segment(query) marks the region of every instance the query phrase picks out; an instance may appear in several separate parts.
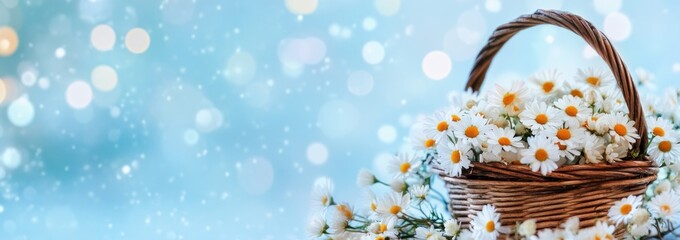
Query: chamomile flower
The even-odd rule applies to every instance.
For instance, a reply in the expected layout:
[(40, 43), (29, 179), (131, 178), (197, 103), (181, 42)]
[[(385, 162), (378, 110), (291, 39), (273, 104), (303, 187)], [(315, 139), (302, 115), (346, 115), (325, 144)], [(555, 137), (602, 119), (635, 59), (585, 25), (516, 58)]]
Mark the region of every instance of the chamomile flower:
[(313, 205), (317, 208), (326, 208), (331, 205), (334, 204), (332, 194), (333, 189), (333, 185), (332, 181), (328, 178), (323, 178), (316, 182), (312, 194)]
[(583, 142), (587, 144), (583, 144), (583, 151), (584, 159), (586, 163), (601, 163), (604, 157), (605, 149), (605, 141), (600, 137), (594, 134), (586, 133), (584, 135)]
[(557, 70), (552, 70), (548, 71), (543, 71), (535, 74), (530, 77), (529, 81), (534, 84), (534, 86), (541, 95), (546, 97), (554, 95), (558, 92), (561, 87), (561, 76)]
[(438, 144), (438, 140), (433, 136), (429, 136), (423, 131), (416, 131), (416, 133), (409, 140), (410, 144), (413, 148), (414, 150), (423, 151), (427, 151), (435, 149), (437, 144)]
[(473, 154), (471, 150), (470, 144), (465, 142), (460, 141), (456, 144), (449, 142), (445, 144), (440, 144), (437, 150), (439, 162), (441, 166), (446, 173), (451, 176), (460, 176), (463, 168), (468, 169), (471, 163), (470, 158)]
[(527, 104), (525, 109), (519, 116), (521, 122), (535, 132), (539, 132), (544, 130), (548, 128), (555, 128), (559, 126), (560, 122), (558, 118), (559, 110), (551, 106), (549, 106), (544, 102), (534, 101), (528, 104)]
[(401, 153), (391, 158), (387, 165), (387, 169), (389, 173), (393, 174), (394, 178), (404, 178), (408, 176), (416, 169), (420, 166), (420, 162), (416, 155), (405, 153)]
[(457, 122), (461, 120), (461, 117), (464, 113), (462, 109), (456, 106), (451, 106), (446, 112), (449, 117), (450, 115), (450, 122)]
[(478, 212), (477, 215), (473, 216), (471, 222), (471, 229), (473, 233), (475, 239), (484, 240), (492, 240), (497, 238), (502, 231), (502, 227), (500, 221), (500, 214), (496, 213), (496, 210), (494, 206), (488, 204), (483, 206), (482, 211)]
[(468, 91), (462, 92), (451, 92), (448, 96), (449, 101), (451, 105), (458, 106), (462, 106), (463, 109), (468, 110), (472, 108), (473, 106), (477, 105), (480, 99), (480, 95), (476, 92), (472, 92), (471, 88), (466, 90)]
[(370, 186), (377, 182), (377, 180), (374, 174), (368, 170), (362, 168), (359, 172), (358, 176), (356, 181), (358, 185), (363, 187)]
[(556, 163), (559, 159), (559, 150), (557, 145), (553, 144), (549, 137), (543, 136), (538, 136), (534, 137), (530, 137), (528, 140), (529, 148), (521, 151), (522, 157), (520, 161), (524, 164), (529, 164), (532, 170), (536, 172), (540, 170), (543, 175), (546, 175), (554, 170), (558, 167)]
[(402, 213), (408, 210), (411, 198), (409, 194), (403, 194), (395, 192), (388, 193), (378, 200), (377, 209), (378, 217), (384, 221), (389, 221), (393, 219), (397, 219)]
[(565, 95), (569, 95), (578, 98), (584, 98), (585, 94), (584, 93), (586, 88), (583, 83), (566, 81), (563, 88), (563, 92)]
[(639, 135), (637, 134), (637, 130), (634, 126), (634, 121), (631, 121), (627, 116), (620, 112), (611, 115), (606, 119), (610, 122), (608, 123), (610, 129), (609, 133), (612, 137), (615, 142), (619, 142), (621, 141), (631, 143), (635, 143), (636, 139), (639, 139)]
[(608, 218), (612, 221), (617, 225), (623, 223), (627, 224), (632, 217), (634, 212), (637, 208), (641, 206), (642, 202), (642, 196), (633, 196), (631, 195), (616, 202), (610, 209), (608, 213)]
[(308, 223), (307, 230), (308, 235), (309, 233), (309, 237), (316, 238), (317, 238), (325, 234), (329, 227), (326, 222), (326, 221), (323, 216), (324, 215), (317, 214), (313, 216), (312, 216)]
[(573, 235), (575, 235), (578, 233), (580, 226), (580, 220), (578, 217), (574, 216), (569, 218), (562, 224), (561, 225), (563, 229)]
[(395, 228), (396, 220), (394, 219), (390, 219), (387, 221), (377, 221), (370, 224), (367, 228), (368, 232), (374, 234), (378, 234), (382, 235), (386, 237), (396, 238), (398, 234), (398, 232)]
[(647, 128), (648, 130), (653, 136), (658, 137), (664, 137), (673, 132), (673, 127), (671, 122), (664, 118), (661, 117), (657, 118), (651, 118), (647, 119)]
[(498, 84), (495, 84), (495, 88), (490, 91), (488, 97), (490, 106), (500, 107), (506, 109), (511, 109), (515, 107), (521, 106), (521, 105), (528, 95), (528, 89), (524, 86), (524, 82), (520, 81), (516, 81), (508, 88), (504, 87)]
[(452, 237), (455, 239), (455, 238), (460, 230), (461, 226), (461, 224), (455, 219), (449, 219), (445, 221), (444, 226), (444, 235)]
[(598, 69), (589, 68), (584, 70), (579, 68), (576, 79), (578, 83), (579, 82), (585, 83), (586, 86), (593, 88), (600, 88), (610, 86), (614, 83), (614, 80), (610, 74), (604, 70)]
[(583, 144), (583, 139), (586, 133), (585, 129), (581, 127), (576, 125), (562, 124), (562, 126), (555, 128), (550, 128), (543, 132), (544, 135), (553, 138), (556, 142), (563, 146), (578, 147)]
[(677, 139), (670, 137), (655, 137), (649, 146), (647, 151), (650, 157), (655, 160), (659, 165), (664, 161), (668, 166), (675, 161), (680, 157), (680, 146)]
[(423, 130), (425, 135), (438, 141), (445, 139), (446, 135), (450, 129), (451, 121), (451, 116), (444, 111), (439, 111), (434, 114), (430, 116), (425, 118), (423, 122)]
[(663, 193), (652, 198), (648, 204), (648, 208), (652, 214), (656, 218), (660, 218), (664, 220), (668, 220), (672, 222), (676, 222), (680, 221), (680, 196), (672, 191), (668, 191)]
[(570, 95), (566, 95), (554, 102), (555, 107), (560, 110), (561, 118), (565, 119), (570, 125), (580, 126), (586, 119), (592, 115), (592, 109), (585, 105), (582, 99)]
[(608, 224), (604, 221), (598, 221), (594, 227), (592, 227), (592, 238), (587, 238), (590, 239), (614, 239), (613, 234), (614, 236), (614, 232), (616, 229), (616, 227)]
[(334, 236), (341, 236), (346, 233), (346, 229), (348, 226), (349, 221), (348, 220), (344, 215), (340, 214), (333, 214), (329, 220), (328, 224), (329, 226), (328, 231)]
[(337, 216), (342, 217), (346, 220), (348, 221), (353, 219), (354, 217), (354, 211), (352, 207), (352, 206), (347, 203), (341, 203), (334, 206), (334, 211), (331, 211)]
[(637, 84), (641, 86), (647, 87), (648, 89), (655, 90), (657, 86), (653, 83), (653, 79), (655, 78), (654, 74), (651, 73), (646, 70), (641, 68), (637, 68), (635, 71), (637, 78)]
[(409, 188), (409, 192), (413, 198), (420, 200), (425, 200), (429, 192), (429, 186), (425, 185), (414, 185)]
[(416, 232), (415, 239), (426, 240), (446, 240), (446, 238), (442, 236), (442, 233), (438, 230), (433, 227), (435, 226), (430, 226), (430, 228), (418, 227), (415, 232)]
[(536, 233), (537, 228), (535, 219), (529, 219), (531, 220), (527, 220), (521, 223), (517, 231), (520, 235), (525, 237), (528, 238), (532, 236)]
[(622, 143), (612, 143), (608, 144), (605, 148), (605, 160), (610, 163), (612, 163), (620, 161), (627, 156), (629, 145), (631, 145), (626, 142)]
[(407, 190), (407, 185), (405, 181), (404, 180), (406, 179), (399, 178), (395, 178), (390, 181), (389, 186), (394, 192), (401, 193)]
[(474, 146), (478, 146), (486, 140), (485, 134), (483, 134), (491, 128), (487, 123), (489, 121), (478, 115), (464, 115), (461, 120), (453, 124), (454, 136), (459, 139), (470, 143)]
[(379, 234), (369, 233), (362, 236), (361, 236), (360, 240), (382, 240), (391, 239), (394, 237), (387, 236), (384, 234)]
[(517, 152), (517, 149), (523, 147), (521, 141), (521, 136), (515, 136), (515, 130), (508, 128), (499, 128), (495, 126), (492, 126), (490, 131), (487, 134), (487, 150), (495, 154), (499, 154), (503, 151), (510, 152)]
[(631, 224), (629, 226), (629, 232), (633, 237), (637, 237), (649, 235), (653, 229), (655, 230), (653, 226), (653, 221), (649, 212), (644, 208), (639, 208), (634, 211), (632, 218), (630, 220)]

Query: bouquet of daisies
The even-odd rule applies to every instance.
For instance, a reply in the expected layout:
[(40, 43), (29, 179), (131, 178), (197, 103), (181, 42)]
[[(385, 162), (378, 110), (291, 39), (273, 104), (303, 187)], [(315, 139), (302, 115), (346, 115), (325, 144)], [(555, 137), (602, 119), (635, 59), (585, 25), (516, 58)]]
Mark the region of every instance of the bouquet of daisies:
[[(317, 184), (314, 195), (319, 211), (310, 221), (309, 230), (312, 236), (331, 239), (495, 239), (501, 235), (518, 239), (612, 239), (618, 226), (625, 226), (626, 236), (632, 238), (648, 236), (669, 236), (680, 222), (680, 194), (678, 130), (678, 92), (673, 90), (661, 98), (649, 98), (644, 101), (648, 132), (638, 133), (628, 115), (628, 110), (614, 79), (603, 70), (578, 70), (576, 81), (566, 82), (556, 70), (534, 74), (527, 85), (520, 81), (507, 86), (496, 85), (484, 95), (476, 95), (468, 92), (452, 97), (452, 106), (425, 117), (415, 126), (417, 130), (411, 140), (416, 154), (399, 153), (390, 162), (388, 169), (395, 177), (389, 181), (382, 181), (366, 170), (361, 171), (357, 180), (360, 186), (385, 185), (391, 190), (378, 197), (370, 190), (367, 203), (357, 207), (345, 202), (336, 202), (332, 195), (332, 185), (328, 179)], [(527, 220), (512, 226), (501, 226), (500, 215), (492, 205), (485, 205), (470, 221), (469, 228), (463, 229), (459, 221), (446, 212), (447, 198), (431, 187), (434, 180), (433, 167), (443, 170), (449, 176), (457, 177), (470, 170), (473, 162), (487, 163), (526, 164), (534, 171), (546, 175), (563, 165), (624, 162), (626, 156), (646, 154), (660, 166), (659, 178), (643, 196), (630, 196), (615, 203), (609, 211), (608, 218), (600, 219), (594, 227), (579, 229), (578, 217), (569, 219), (559, 229), (544, 229), (537, 231), (536, 220)], [(640, 139), (645, 133), (649, 141), (643, 142), (646, 152), (634, 152), (633, 144)]]

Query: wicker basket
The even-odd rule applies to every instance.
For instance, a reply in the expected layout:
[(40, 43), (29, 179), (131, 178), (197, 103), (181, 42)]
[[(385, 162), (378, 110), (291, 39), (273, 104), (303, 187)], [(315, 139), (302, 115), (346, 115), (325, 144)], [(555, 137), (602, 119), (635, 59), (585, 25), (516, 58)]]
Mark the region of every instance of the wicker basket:
[[(501, 215), (502, 226), (514, 226), (519, 220), (536, 219), (538, 228), (555, 228), (572, 216), (579, 216), (581, 227), (593, 226), (597, 220), (606, 217), (609, 209), (615, 202), (629, 195), (639, 195), (645, 192), (647, 186), (656, 179), (657, 167), (644, 155), (644, 144), (647, 140), (644, 116), (638, 94), (631, 76), (622, 60), (605, 35), (599, 31), (589, 22), (578, 16), (565, 12), (549, 10), (539, 10), (533, 14), (522, 16), (511, 22), (497, 28), (479, 54), (470, 75), (466, 88), (478, 91), (494, 56), (508, 39), (521, 30), (540, 24), (550, 24), (562, 27), (571, 31), (582, 37), (605, 61), (612, 71), (627, 103), (629, 114), (641, 136), (640, 140), (635, 143), (632, 151), (640, 152), (643, 157), (611, 164), (570, 165), (561, 167), (546, 176), (533, 172), (527, 165), (508, 165), (500, 163), (475, 163), (459, 177), (450, 177), (440, 169), (435, 169), (444, 181), (449, 193), (451, 212), (467, 227), (472, 217), (481, 211), (483, 205), (493, 204)], [(621, 224), (616, 234), (620, 237), (624, 230)]]

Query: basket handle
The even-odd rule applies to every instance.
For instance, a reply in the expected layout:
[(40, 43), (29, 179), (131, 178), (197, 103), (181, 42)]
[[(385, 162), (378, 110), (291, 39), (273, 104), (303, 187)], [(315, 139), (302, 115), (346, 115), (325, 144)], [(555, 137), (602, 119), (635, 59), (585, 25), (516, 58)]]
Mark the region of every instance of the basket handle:
[(537, 10), (535, 13), (521, 16), (514, 20), (498, 27), (491, 36), (476, 58), (474, 66), (471, 72), (465, 90), (469, 89), (478, 92), (484, 80), (487, 71), (495, 55), (510, 38), (523, 29), (542, 24), (548, 24), (555, 25), (570, 30), (584, 39), (604, 60), (608, 65), (613, 73), (618, 85), (622, 92), (629, 111), (630, 118), (635, 121), (635, 126), (641, 138), (633, 145), (634, 149), (640, 154), (645, 154), (645, 144), (640, 143), (647, 143), (646, 124), (643, 109), (641, 105), (640, 99), (633, 80), (626, 66), (619, 55), (605, 35), (594, 27), (590, 22), (577, 15), (566, 12), (554, 10)]

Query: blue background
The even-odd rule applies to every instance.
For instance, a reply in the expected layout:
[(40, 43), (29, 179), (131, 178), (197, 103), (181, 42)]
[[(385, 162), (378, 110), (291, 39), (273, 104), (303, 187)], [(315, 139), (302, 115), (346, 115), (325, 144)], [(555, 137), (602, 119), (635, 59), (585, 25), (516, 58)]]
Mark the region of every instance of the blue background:
[[(579, 14), (603, 30), (606, 16), (618, 11), (630, 21), (630, 35), (625, 34), (625, 23), (615, 22), (606, 32), (622, 37), (613, 43), (631, 70), (644, 69), (654, 75), (655, 88), (641, 89), (643, 96), (677, 84), (680, 76), (680, 3), (669, 1), (626, 1), (619, 7), (596, 8), (596, 1), (482, 1), (450, 0), (417, 1), (401, 0), (397, 13), (386, 17), (372, 0), (320, 0), (314, 12), (300, 17), (287, 8), (284, 0), (193, 0), (19, 0), (0, 0), (0, 24), (15, 28), (21, 41), (14, 55), (0, 58), (0, 77), (10, 85), (7, 98), (0, 104), (0, 152), (9, 147), (20, 151), (21, 166), (7, 170), (0, 182), (0, 239), (304, 239), (313, 181), (328, 176), (335, 180), (337, 199), (357, 202), (361, 189), (354, 184), (357, 170), (368, 167), (385, 179), (381, 166), (390, 155), (405, 148), (411, 125), (418, 117), (448, 105), (450, 92), (462, 90), (476, 53), (496, 26), (540, 8), (562, 9)], [(488, 82), (522, 79), (541, 69), (558, 68), (570, 80), (578, 67), (603, 66), (603, 61), (585, 52), (586, 43), (571, 33), (556, 27), (540, 26), (517, 34), (498, 55), (489, 71)], [(94, 99), (85, 109), (72, 109), (65, 100), (66, 87), (75, 80), (90, 81), (91, 69), (100, 65), (111, 65), (118, 73), (118, 85), (111, 93), (93, 89)], [(423, 57), (431, 51), (445, 51), (453, 61), (450, 74), (441, 81), (430, 80), (422, 70)], [(21, 96), (29, 98), (35, 109), (35, 117), (27, 127), (17, 127), (8, 118), (8, 104)], [(116, 32), (116, 45), (112, 51), (98, 52), (90, 42), (90, 31), (99, 24), (109, 24)], [(152, 41), (146, 53), (134, 54), (125, 49), (125, 33), (136, 26), (147, 31)], [(384, 49), (384, 56), (378, 64), (369, 64), (361, 54), (365, 44), (376, 40)], [(223, 118), (207, 130), (197, 126), (196, 114), (203, 109), (211, 109)], [(27, 70), (50, 82), (49, 87), (25, 86), (20, 79)], [(372, 87), (349, 81), (351, 75), (362, 70), (373, 78)], [(315, 40), (315, 46), (287, 51), (289, 41)], [(66, 54), (59, 59), (54, 52), (62, 47)]]

